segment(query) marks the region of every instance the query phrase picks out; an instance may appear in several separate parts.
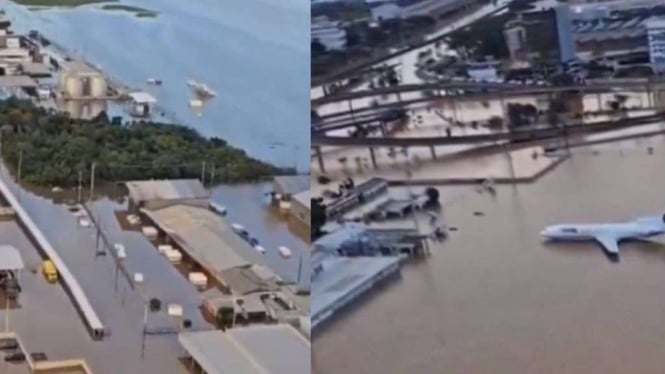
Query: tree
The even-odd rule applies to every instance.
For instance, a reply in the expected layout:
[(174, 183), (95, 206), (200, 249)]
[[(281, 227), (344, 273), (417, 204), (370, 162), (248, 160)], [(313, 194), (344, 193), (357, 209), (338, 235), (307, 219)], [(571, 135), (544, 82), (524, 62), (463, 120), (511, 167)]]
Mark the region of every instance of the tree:
[(311, 51), (312, 55), (321, 55), (326, 54), (327, 50), (327, 48), (317, 39), (313, 39), (311, 42)]
[(425, 191), (425, 196), (426, 194), (427, 198), (426, 206), (431, 207), (435, 207), (440, 205), (439, 200), (440, 193), (439, 193), (438, 189), (437, 189), (433, 187), (427, 187)]
[(313, 241), (314, 240), (322, 235), (321, 228), (326, 224), (327, 216), (326, 207), (323, 203), (323, 200), (320, 198), (311, 198), (311, 225), (312, 229), (311, 236)]

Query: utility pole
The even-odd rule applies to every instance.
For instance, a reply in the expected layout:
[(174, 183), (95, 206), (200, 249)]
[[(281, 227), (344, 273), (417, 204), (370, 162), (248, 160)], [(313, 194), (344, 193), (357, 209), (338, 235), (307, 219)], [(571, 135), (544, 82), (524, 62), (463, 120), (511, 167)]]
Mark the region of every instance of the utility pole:
[(297, 280), (296, 285), (299, 285), (301, 280), (302, 264), (302, 259), (303, 255), (301, 254), (299, 257), (299, 262), (298, 269)]
[(90, 193), (90, 199), (88, 200), (92, 201), (94, 195), (95, 181), (95, 174), (96, 164), (94, 161), (91, 166), (91, 174)]
[(210, 173), (210, 180), (211, 188), (213, 184), (214, 186), (215, 174), (215, 164), (216, 163), (212, 162)]
[(21, 201), (21, 186), (22, 168), (23, 156), (23, 152), (22, 149), (19, 153), (18, 168), (17, 176), (18, 192), (18, 200)]
[(201, 179), (201, 183), (205, 186), (205, 180), (206, 162), (204, 161), (202, 161)]
[(82, 199), (82, 172), (83, 171), (79, 170), (78, 175), (78, 203), (80, 206)]

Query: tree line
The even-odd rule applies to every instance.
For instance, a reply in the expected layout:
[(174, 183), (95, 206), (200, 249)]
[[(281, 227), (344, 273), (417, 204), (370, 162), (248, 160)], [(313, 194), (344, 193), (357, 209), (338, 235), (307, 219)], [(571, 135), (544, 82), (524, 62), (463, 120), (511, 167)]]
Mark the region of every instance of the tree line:
[(110, 121), (105, 112), (90, 120), (73, 119), (67, 114), (39, 108), (29, 101), (11, 98), (0, 102), (0, 124), (2, 156), (10, 170), (16, 175), (20, 162), (21, 180), (37, 186), (48, 187), (72, 187), (78, 184), (79, 172), (83, 173), (83, 178), (89, 178), (91, 164), (96, 163), (95, 177), (100, 183), (139, 179), (199, 178), (202, 172), (202, 163), (207, 165), (206, 175), (215, 175), (215, 182), (226, 183), (252, 182), (277, 174), (288, 174), (295, 171), (280, 168), (248, 156), (243, 150), (230, 146), (224, 139), (204, 137), (195, 130), (184, 126), (153, 122), (138, 122), (123, 124), (118, 120)]

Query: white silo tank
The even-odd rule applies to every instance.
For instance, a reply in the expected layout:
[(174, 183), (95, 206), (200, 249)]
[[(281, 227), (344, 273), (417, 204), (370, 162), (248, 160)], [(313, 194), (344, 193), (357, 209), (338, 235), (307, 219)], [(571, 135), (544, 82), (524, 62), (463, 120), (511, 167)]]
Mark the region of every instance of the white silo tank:
[(96, 98), (105, 97), (107, 93), (107, 84), (105, 78), (101, 75), (96, 75), (91, 78), (91, 96)]
[(83, 84), (80, 78), (74, 75), (69, 75), (66, 79), (65, 91), (69, 97), (78, 98), (82, 96), (83, 90)]

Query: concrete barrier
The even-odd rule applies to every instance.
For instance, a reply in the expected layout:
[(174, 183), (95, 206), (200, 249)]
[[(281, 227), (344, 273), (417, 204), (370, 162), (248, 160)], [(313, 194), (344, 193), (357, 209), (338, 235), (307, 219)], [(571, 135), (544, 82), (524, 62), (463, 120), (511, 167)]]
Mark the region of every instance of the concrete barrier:
[(40, 251), (54, 263), (60, 275), (61, 283), (74, 303), (82, 317), (93, 339), (102, 339), (106, 333), (103, 325), (90, 303), (87, 297), (75, 278), (59, 255), (19, 202), (5, 182), (0, 177), (0, 192), (15, 211), (19, 223), (23, 228), (28, 236), (34, 241)]

